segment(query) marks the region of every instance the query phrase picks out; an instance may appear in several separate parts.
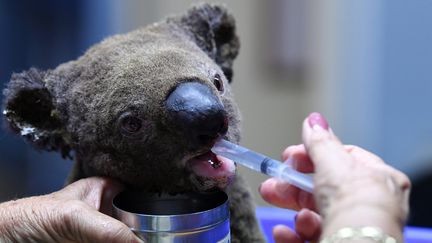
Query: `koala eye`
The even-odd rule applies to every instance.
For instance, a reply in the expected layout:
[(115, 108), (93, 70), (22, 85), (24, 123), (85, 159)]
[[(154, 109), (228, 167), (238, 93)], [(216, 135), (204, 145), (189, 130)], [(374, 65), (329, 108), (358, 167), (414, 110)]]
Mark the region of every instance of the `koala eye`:
[(142, 120), (131, 114), (126, 114), (120, 118), (120, 128), (122, 133), (126, 135), (132, 135), (138, 132), (142, 127)]
[(224, 92), (224, 87), (223, 82), (219, 74), (216, 74), (213, 79), (213, 83), (219, 92), (222, 93)]

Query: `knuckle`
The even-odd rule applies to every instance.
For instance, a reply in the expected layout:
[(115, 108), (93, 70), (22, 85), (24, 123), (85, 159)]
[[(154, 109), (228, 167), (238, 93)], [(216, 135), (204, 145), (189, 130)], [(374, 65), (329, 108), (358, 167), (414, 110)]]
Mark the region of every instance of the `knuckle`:
[(408, 176), (402, 173), (401, 174), (401, 187), (403, 190), (407, 190), (411, 189), (412, 185), (411, 181)]
[(331, 137), (326, 133), (315, 133), (311, 135), (310, 142), (313, 144), (325, 144), (331, 141)]
[(349, 152), (351, 153), (355, 153), (362, 150), (361, 148), (355, 145), (345, 145), (345, 149)]
[(93, 188), (100, 188), (104, 186), (106, 182), (107, 181), (100, 177), (90, 177), (92, 178), (87, 178), (85, 182), (86, 182), (86, 187)]
[(327, 149), (330, 145), (331, 147), (331, 138), (324, 134), (314, 134), (314, 135), (310, 137), (308, 149), (308, 152), (312, 158), (319, 156), (323, 149)]
[(104, 186), (107, 182), (107, 181), (105, 178), (101, 177), (91, 177), (83, 179), (82, 179), (77, 182), (78, 184), (79, 182), (81, 187), (86, 189), (93, 188), (99, 188)]
[(358, 147), (356, 145), (346, 144), (344, 145), (343, 145), (346, 152), (351, 153), (357, 149)]
[(411, 180), (409, 178), (406, 174), (392, 167), (389, 167), (389, 172), (390, 174), (394, 179), (397, 183), (397, 184), (403, 191), (406, 190), (410, 190), (412, 186)]
[(282, 159), (285, 160), (289, 158), (294, 152), (295, 154), (296, 148), (297, 150), (299, 145), (291, 145), (291, 146), (286, 147), (282, 154)]
[(290, 148), (292, 147), (289, 147), (285, 148), (285, 149), (282, 153), (282, 158), (285, 159), (289, 157), (291, 149)]

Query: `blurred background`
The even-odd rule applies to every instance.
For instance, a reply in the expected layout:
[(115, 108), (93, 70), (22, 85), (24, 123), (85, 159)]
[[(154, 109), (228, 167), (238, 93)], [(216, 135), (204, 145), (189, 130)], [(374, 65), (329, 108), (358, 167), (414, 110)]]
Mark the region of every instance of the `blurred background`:
[[(432, 226), (427, 220), (431, 213), (427, 206), (432, 205), (432, 123), (432, 27), (432, 1), (422, 0), (408, 2), (400, 0), (389, 1), (373, 0), (352, 1), (336, 0), (314, 1), (292, 0), (244, 0), (230, 1), (224, 1), (235, 17), (241, 42), (240, 54), (235, 63), (233, 89), (243, 115), (243, 145), (277, 158), (287, 145), (301, 143), (301, 122), (312, 111), (319, 111), (327, 117), (333, 129), (345, 143), (359, 145), (378, 154), (388, 163), (407, 173), (414, 183), (410, 224)], [(3, 86), (8, 82), (12, 72), (19, 72), (33, 66), (42, 69), (55, 68), (58, 64), (79, 57), (90, 46), (113, 34), (124, 33), (160, 20), (164, 16), (185, 11), (195, 1), (127, 0), (83, 0), (69, 1), (47, 0), (20, 0), (16, 1), (0, 0), (0, 80)], [(20, 138), (3, 129), (0, 133), (0, 201), (25, 196), (52, 192), (62, 187), (72, 162), (62, 160), (56, 153), (36, 152)], [(257, 187), (266, 178), (253, 172), (240, 169), (247, 177), (258, 205), (266, 205), (257, 194)]]

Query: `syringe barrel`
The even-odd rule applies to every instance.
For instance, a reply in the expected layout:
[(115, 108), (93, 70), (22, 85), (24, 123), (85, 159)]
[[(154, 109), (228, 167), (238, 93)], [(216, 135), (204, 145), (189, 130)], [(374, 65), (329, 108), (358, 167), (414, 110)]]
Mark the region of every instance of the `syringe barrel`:
[(301, 189), (309, 192), (313, 192), (313, 182), (311, 176), (297, 171), (287, 165), (275, 160), (268, 160), (267, 163), (267, 167), (264, 173), (270, 176), (278, 178), (291, 184)]
[(219, 140), (216, 144), (212, 149), (213, 152), (224, 157), (228, 158), (249, 168), (256, 171), (261, 171), (261, 162), (267, 158), (266, 156), (255, 152), (235, 144), (229, 142), (224, 140)]
[(306, 191), (311, 192), (313, 191), (313, 185), (312, 178), (309, 176), (299, 172), (293, 169), (287, 165), (280, 162), (262, 154), (252, 151), (248, 149), (232, 143), (225, 140), (219, 140), (216, 144), (212, 149), (214, 153), (230, 159), (251, 169), (268, 175), (274, 177), (281, 179)]

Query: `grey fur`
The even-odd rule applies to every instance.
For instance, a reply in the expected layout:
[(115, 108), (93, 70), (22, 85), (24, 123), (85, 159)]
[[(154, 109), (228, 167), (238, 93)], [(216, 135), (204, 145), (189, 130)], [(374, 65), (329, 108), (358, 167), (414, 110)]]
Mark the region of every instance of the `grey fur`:
[[(55, 69), (43, 72), (33, 69), (13, 76), (5, 92), (5, 114), (11, 128), (25, 137), (39, 148), (59, 151), (66, 157), (73, 151), (75, 164), (68, 183), (90, 176), (107, 176), (120, 180), (128, 186), (149, 191), (179, 192), (200, 189), (193, 182), (194, 176), (185, 165), (187, 160), (209, 149), (204, 147), (192, 152), (188, 147), (188, 141), (178, 133), (175, 121), (170, 119), (164, 106), (165, 99), (171, 90), (183, 81), (193, 79), (211, 87), (212, 91), (221, 99), (229, 116), (229, 129), (226, 138), (237, 143), (240, 138), (239, 120), (240, 116), (228, 84), (232, 75), (232, 63), (238, 52), (239, 42), (235, 32), (234, 19), (223, 6), (203, 4), (191, 8), (186, 14), (169, 18), (144, 28), (126, 34), (113, 36), (92, 47), (79, 59), (62, 64)], [(238, 176), (227, 189), (231, 204), (232, 242), (259, 242), (263, 241), (255, 216), (251, 196), (243, 180)], [(125, 137), (119, 132), (118, 118), (127, 111), (143, 120), (144, 131), (135, 137)], [(219, 74), (225, 85), (225, 93), (221, 96), (212, 83), (215, 74)]]

